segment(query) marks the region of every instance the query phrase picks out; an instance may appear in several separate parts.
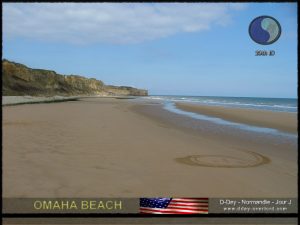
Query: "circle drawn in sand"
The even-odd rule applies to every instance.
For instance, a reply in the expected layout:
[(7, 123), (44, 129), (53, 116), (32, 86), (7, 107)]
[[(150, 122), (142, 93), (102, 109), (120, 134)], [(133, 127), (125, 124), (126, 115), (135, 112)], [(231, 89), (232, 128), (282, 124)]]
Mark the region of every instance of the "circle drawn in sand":
[(231, 156), (219, 155), (193, 155), (182, 158), (178, 158), (174, 159), (179, 163), (182, 163), (188, 165), (197, 166), (208, 167), (229, 168), (241, 168), (256, 167), (261, 165), (270, 163), (271, 161), (269, 158), (258, 153), (249, 151), (248, 152), (244, 152), (248, 154), (248, 156), (247, 157), (241, 158)]

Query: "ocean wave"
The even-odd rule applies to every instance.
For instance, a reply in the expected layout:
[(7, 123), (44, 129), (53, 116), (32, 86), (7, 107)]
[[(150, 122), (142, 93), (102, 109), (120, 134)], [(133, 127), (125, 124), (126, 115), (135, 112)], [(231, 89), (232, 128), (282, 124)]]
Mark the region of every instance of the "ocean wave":
[[(262, 100), (259, 98), (245, 98), (244, 103), (239, 97), (238, 101), (232, 97), (228, 97), (228, 99), (217, 99), (212, 96), (210, 100), (209, 97), (202, 97), (190, 96), (192, 97), (184, 96), (149, 96), (145, 98), (156, 100), (166, 101), (179, 102), (186, 102), (190, 103), (210, 105), (223, 106), (239, 108), (243, 108), (258, 109), (274, 111), (296, 112), (298, 111), (297, 100), (290, 100), (282, 99), (266, 99)], [(271, 102), (275, 100), (277, 102)], [(282, 100), (282, 103), (278, 102)], [(226, 98), (225, 96), (221, 98)]]

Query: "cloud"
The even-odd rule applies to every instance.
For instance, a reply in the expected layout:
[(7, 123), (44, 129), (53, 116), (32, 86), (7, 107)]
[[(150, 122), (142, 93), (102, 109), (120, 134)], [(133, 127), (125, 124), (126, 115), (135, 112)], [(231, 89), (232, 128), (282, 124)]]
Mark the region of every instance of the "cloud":
[(189, 32), (199, 32), (207, 30), (214, 26), (227, 26), (231, 21), (231, 11), (244, 9), (245, 5), (242, 4), (226, 3), (143, 3), (50, 3), (3, 3), (3, 30), (5, 38), (18, 37), (32, 38), (41, 40), (54, 41), (79, 44), (101, 43), (115, 43), (120, 44), (137, 43), (167, 37), (178, 33)]

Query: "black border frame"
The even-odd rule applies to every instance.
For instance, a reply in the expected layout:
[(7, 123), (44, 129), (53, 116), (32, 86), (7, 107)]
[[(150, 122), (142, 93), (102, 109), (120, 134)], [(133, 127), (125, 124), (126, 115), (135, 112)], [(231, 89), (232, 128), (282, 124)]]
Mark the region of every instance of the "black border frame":
[[(110, 214), (84, 213), (33, 213), (29, 214), (13, 213), (3, 213), (2, 209), (1, 212), (2, 218), (108, 218), (112, 219), (116, 217), (119, 218), (153, 218), (157, 217), (166, 218), (193, 218), (197, 217), (218, 218), (224, 217), (225, 218), (251, 218), (255, 217), (260, 218), (266, 217), (285, 218), (294, 217), (294, 218), (299, 216), (299, 205), (298, 208), (298, 213), (287, 213), (289, 214), (279, 213), (269, 214), (265, 213), (249, 214), (244, 213), (234, 214), (216, 214), (212, 213), (206, 214), (174, 215), (140, 214)], [(298, 12), (298, 5), (297, 0), (281, 1), (271, 0), (257, 1), (259, 0), (240, 1), (242, 0), (234, 1), (227, 0), (215, 1), (207, 1), (195, 0), (187, 1), (165, 0), (157, 1), (153, 0), (151, 1), (141, 0), (139, 1), (135, 0), (115, 1), (107, 0), (109, 1), (89, 0), (86, 1), (82, 0), (60, 0), (62, 1), (56, 0), (53, 1), (49, 0), (28, 0), (30, 1), (22, 0), (5, 0), (1, 2), (1, 13), (3, 10), (3, 3), (101, 3), (105, 2), (118, 3), (156, 3), (193, 3), (222, 3), (226, 2), (241, 3), (296, 3)], [(280, 23), (274, 18), (270, 16), (265, 16), (271, 18), (277, 22), (280, 28), (280, 33), (276, 39), (266, 45), (270, 45), (275, 42), (280, 38), (282, 31)], [(2, 177), (3, 172), (2, 161), (2, 156), (3, 152), (1, 150), (1, 185), (3, 180)], [(0, 188), (1, 192), (1, 209), (3, 205), (3, 191), (2, 184)], [(298, 155), (298, 190), (299, 188), (299, 153)], [(253, 40), (248, 29), (249, 35), (251, 39), (256, 43), (261, 45), (265, 45), (257, 42)], [(2, 43), (1, 48), (3, 51), (3, 36), (1, 36)], [(249, 29), (251, 24), (257, 17), (250, 22)], [(1, 24), (1, 33), (3, 32), (2, 23)], [(298, 54), (299, 43), (297, 49), (297, 56)], [(1, 91), (2, 89), (2, 78), (1, 80)], [(299, 116), (298, 118), (298, 129), (299, 127)], [(297, 29), (297, 34), (298, 36), (299, 29)], [(3, 59), (2, 50), (1, 52), (2, 59)], [(1, 119), (2, 117), (2, 108), (1, 110)], [(297, 197), (299, 203), (299, 195)], [(2, 97), (0, 100), (2, 104)], [(2, 135), (1, 140), (2, 144), (2, 142)], [(298, 70), (298, 64), (297, 67)]]

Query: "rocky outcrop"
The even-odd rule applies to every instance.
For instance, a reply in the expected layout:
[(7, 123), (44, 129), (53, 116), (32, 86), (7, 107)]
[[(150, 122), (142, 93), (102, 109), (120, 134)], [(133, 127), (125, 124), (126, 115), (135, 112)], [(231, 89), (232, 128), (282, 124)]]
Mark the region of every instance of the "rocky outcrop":
[(2, 96), (20, 96), (24, 95), (39, 96), (50, 96), (59, 95), (63, 96), (86, 95), (115, 96), (125, 95), (128, 96), (145, 96), (149, 94), (146, 90), (123, 86), (119, 87), (118, 86), (106, 85), (101, 81), (91, 78), (86, 78), (82, 76), (74, 75), (61, 75), (56, 73), (55, 71), (29, 68), (24, 65), (6, 60), (2, 60)]

